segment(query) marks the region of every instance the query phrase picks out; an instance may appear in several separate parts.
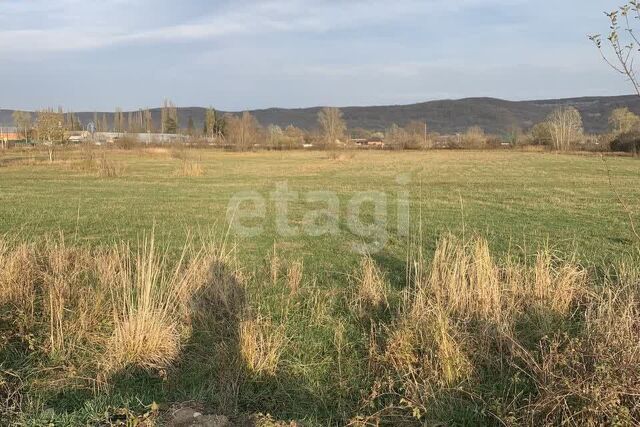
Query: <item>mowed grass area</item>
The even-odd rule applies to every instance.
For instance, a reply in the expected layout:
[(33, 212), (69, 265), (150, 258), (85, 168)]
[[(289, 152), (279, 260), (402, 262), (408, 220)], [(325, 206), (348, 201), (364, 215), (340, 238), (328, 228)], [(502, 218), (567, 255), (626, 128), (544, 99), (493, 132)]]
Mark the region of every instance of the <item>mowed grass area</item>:
[[(227, 230), (226, 211), (232, 195), (245, 191), (257, 191), (266, 198), (267, 210), (263, 233), (250, 239), (230, 239), (238, 244), (241, 256), (248, 266), (264, 257), (275, 243), (287, 255), (304, 258), (307, 266), (319, 270), (350, 267), (357, 258), (350, 250), (352, 241), (368, 240), (353, 234), (346, 225), (347, 203), (359, 191), (381, 191), (387, 195), (389, 243), (379, 255), (404, 261), (406, 242), (396, 234), (396, 202), (399, 191), (410, 190), (412, 234), (421, 226), (424, 245), (433, 250), (437, 237), (445, 233), (479, 233), (487, 237), (493, 249), (502, 252), (514, 245), (533, 247), (547, 241), (554, 247), (565, 252), (576, 250), (580, 259), (596, 263), (608, 260), (627, 250), (631, 239), (628, 217), (618, 202), (609, 184), (605, 165), (599, 156), (561, 155), (549, 153), (444, 151), (422, 152), (358, 152), (336, 159), (324, 152), (229, 153), (193, 149), (187, 156), (202, 165), (205, 174), (197, 177), (176, 177), (181, 161), (161, 152), (114, 152), (106, 155), (125, 169), (117, 178), (101, 178), (64, 164), (0, 167), (0, 232), (29, 238), (62, 231), (68, 237), (91, 245), (120, 240), (136, 240), (155, 226), (157, 237), (180, 245), (188, 231), (214, 229), (224, 235)], [(325, 206), (306, 202), (304, 196), (311, 191), (333, 191), (341, 198), (340, 233), (336, 236), (309, 237), (303, 232), (294, 237), (279, 236), (275, 229), (274, 204), (269, 198), (278, 182), (286, 182), (290, 191), (300, 192), (300, 200), (289, 202), (291, 224), (301, 226), (305, 213)], [(640, 206), (640, 166), (635, 159), (609, 157), (607, 161), (613, 184), (634, 213)], [(409, 177), (408, 185), (396, 183), (399, 177)], [(368, 222), (364, 204), (363, 222)]]
[[(206, 150), (61, 151), (57, 163), (1, 161), (16, 153), (0, 154), (0, 230), (8, 244), (0, 240), (0, 282), (7, 290), (0, 289), (0, 413), (25, 424), (81, 425), (105, 421), (105, 414), (139, 414), (187, 402), (208, 412), (234, 415), (260, 412), (313, 425), (419, 425), (423, 422), (444, 425), (634, 424), (639, 418), (640, 379), (638, 375), (640, 271), (637, 267), (637, 243), (607, 175), (634, 218), (640, 206), (640, 162), (631, 158), (576, 155), (506, 151), (358, 152), (289, 152), (229, 153)], [(330, 191), (340, 199), (339, 234), (314, 237), (303, 232), (287, 237), (276, 232), (274, 203), (269, 198), (279, 182), (300, 193), (300, 201), (289, 201), (290, 223), (302, 227), (309, 210), (324, 208), (304, 201), (307, 192)], [(370, 191), (386, 193), (388, 244), (368, 258), (352, 250), (352, 243), (371, 240), (354, 234), (347, 222), (347, 205), (355, 194)], [(262, 234), (249, 238), (227, 234), (226, 212), (231, 197), (247, 190), (264, 195), (267, 207)], [(189, 235), (210, 235), (228, 250), (187, 251), (187, 262), (166, 277), (138, 272), (171, 271)], [(405, 190), (410, 194), (411, 231), (408, 239), (396, 236), (396, 199)], [(117, 167), (117, 177), (102, 178), (85, 160), (103, 157)], [(158, 251), (168, 250), (168, 260), (160, 262), (142, 241), (153, 232)], [(198, 176), (181, 176), (186, 161), (198, 164)], [(362, 222), (373, 221), (371, 207), (363, 207)], [(130, 241), (132, 252), (114, 247)]]

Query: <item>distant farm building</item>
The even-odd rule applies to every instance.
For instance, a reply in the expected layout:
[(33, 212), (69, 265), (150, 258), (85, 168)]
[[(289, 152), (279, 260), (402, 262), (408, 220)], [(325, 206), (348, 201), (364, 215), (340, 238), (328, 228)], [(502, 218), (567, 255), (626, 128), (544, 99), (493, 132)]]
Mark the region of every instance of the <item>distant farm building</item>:
[(148, 144), (157, 144), (179, 142), (185, 142), (189, 139), (186, 135), (172, 134), (140, 133), (99, 132), (95, 132), (92, 134), (87, 131), (83, 131), (79, 132), (70, 132), (65, 135), (68, 142), (78, 143), (87, 141), (91, 141), (99, 143), (114, 143), (120, 140), (129, 139), (139, 143)]
[(355, 145), (359, 147), (384, 148), (385, 144), (382, 138), (372, 137), (374, 138), (355, 138), (350, 140), (350, 143)]
[(19, 130), (15, 127), (0, 127), (0, 140), (7, 142), (8, 141), (17, 141), (23, 139), (23, 138), (18, 131)]
[(90, 135), (89, 132), (83, 131), (74, 131), (72, 132), (67, 132), (65, 135), (68, 142), (75, 143), (80, 143), (85, 141), (89, 139)]
[(187, 142), (188, 140), (188, 135), (155, 133), (127, 133), (105, 132), (96, 132), (94, 135), (94, 139), (98, 141), (111, 143), (122, 139), (129, 138), (139, 143), (148, 144), (160, 144), (164, 143)]

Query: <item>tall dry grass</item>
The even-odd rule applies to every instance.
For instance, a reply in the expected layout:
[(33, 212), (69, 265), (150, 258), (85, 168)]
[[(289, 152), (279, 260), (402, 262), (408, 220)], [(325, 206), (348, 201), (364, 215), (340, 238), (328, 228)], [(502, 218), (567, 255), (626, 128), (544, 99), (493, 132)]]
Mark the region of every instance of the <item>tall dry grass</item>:
[(630, 269), (623, 264), (618, 271), (618, 279), (593, 293), (585, 306), (582, 328), (576, 335), (556, 334), (540, 342), (538, 352), (517, 349), (511, 362), (516, 366), (529, 372), (538, 393), (528, 399), (527, 404), (521, 411), (523, 420), (532, 424), (558, 424), (575, 426), (626, 425), (638, 425), (640, 421), (640, 322), (640, 284), (637, 267), (632, 268), (635, 272), (631, 278), (626, 273)]
[(186, 160), (182, 160), (179, 168), (175, 171), (175, 175), (181, 177), (200, 177), (205, 174), (205, 170), (203, 166), (199, 163), (194, 161)]
[(180, 161), (180, 165), (174, 172), (174, 176), (185, 177), (199, 177), (205, 175), (205, 170), (201, 163), (193, 159), (191, 153), (183, 147), (171, 149), (170, 154), (171, 158), (176, 159)]
[(244, 320), (240, 323), (239, 336), (239, 343), (240, 353), (244, 361), (249, 372), (255, 375), (274, 376), (277, 372), (287, 341), (284, 325), (276, 325), (268, 318), (258, 317), (254, 319), (250, 318)]
[(54, 365), (65, 369), (51, 369), (49, 376), (42, 379), (42, 387), (63, 388), (70, 385), (95, 387), (106, 383), (112, 374), (129, 367), (155, 370), (166, 369), (177, 359), (184, 344), (190, 336), (195, 294), (206, 288), (218, 286), (211, 266), (227, 262), (225, 253), (210, 244), (196, 244), (192, 241), (186, 242), (181, 258), (175, 263), (169, 262), (166, 253), (158, 253), (154, 237), (150, 236), (134, 251), (125, 245), (96, 249), (69, 246), (63, 238), (49, 239), (39, 244), (16, 244), (0, 241), (0, 301), (0, 313), (12, 336), (9, 340), (25, 340), (36, 351), (46, 354)]
[(272, 253), (268, 256), (268, 263), (271, 282), (272, 285), (276, 285), (279, 277), (281, 265), (281, 260), (278, 254), (276, 249), (276, 245), (274, 244)]
[[(615, 279), (603, 284), (589, 283), (587, 272), (574, 262), (559, 259), (547, 248), (541, 248), (530, 265), (508, 260), (500, 265), (492, 258), (486, 241), (479, 238), (466, 243), (447, 236), (440, 241), (429, 267), (424, 260), (413, 260), (410, 288), (394, 320), (372, 339), (371, 357), (378, 373), (373, 396), (394, 395), (399, 397), (388, 404), (373, 418), (381, 420), (380, 414), (388, 414), (393, 419), (441, 420), (451, 415), (450, 408), (462, 399), (485, 408), (487, 416), (497, 423), (525, 425), (636, 425), (640, 420), (640, 315), (640, 270), (634, 265), (622, 265), (612, 275)], [(523, 389), (492, 397), (506, 406), (493, 413), (476, 390), (489, 387), (488, 382), (504, 385), (502, 375), (512, 378), (525, 375)]]
[(389, 287), (384, 275), (370, 256), (365, 256), (356, 270), (353, 275), (356, 287), (351, 303), (352, 306), (360, 317), (366, 317), (374, 315), (387, 308), (389, 304), (388, 299)]
[(124, 172), (123, 166), (116, 162), (107, 158), (104, 154), (103, 156), (96, 160), (95, 164), (94, 169), (99, 177), (108, 178), (112, 178), (121, 176)]
[(24, 243), (13, 246), (5, 240), (0, 240), (0, 282), (0, 305), (10, 305), (21, 319), (18, 325), (22, 327), (27, 327), (33, 323), (34, 319), (34, 289), (38, 274), (36, 251), (33, 245)]
[[(640, 418), (640, 269), (634, 259), (596, 277), (571, 258), (562, 259), (545, 246), (532, 256), (495, 258), (487, 241), (478, 237), (464, 241), (448, 235), (439, 240), (432, 259), (413, 250), (404, 285), (390, 283), (383, 266), (366, 256), (351, 276), (351, 288), (329, 289), (314, 285), (314, 276), (304, 270), (301, 262), (285, 260), (273, 253), (261, 277), (246, 276), (223, 248), (189, 239), (177, 259), (168, 255), (151, 236), (133, 248), (123, 243), (93, 250), (68, 244), (63, 237), (25, 244), (0, 239), (0, 347), (28, 348), (29, 357), (39, 360), (28, 381), (0, 371), (0, 415), (19, 412), (23, 394), (43, 390), (50, 396), (73, 388), (107, 389), (115, 374), (134, 367), (154, 372), (170, 368), (183, 356), (186, 343), (198, 347), (194, 358), (203, 371), (216, 373), (219, 404), (233, 412), (244, 390), (259, 399), (267, 389), (279, 398), (292, 391), (318, 386), (320, 397), (340, 400), (341, 414), (355, 425), (389, 424), (424, 425), (471, 421), (509, 425), (638, 425)], [(370, 394), (361, 397), (360, 392), (370, 386)], [(250, 404), (260, 407), (261, 399)], [(246, 283), (255, 279), (254, 288)]]
[(303, 277), (304, 265), (302, 261), (294, 261), (288, 266), (287, 271), (286, 280), (289, 291), (292, 296), (296, 295), (299, 291), (301, 286)]
[[(206, 284), (208, 271), (215, 258), (203, 248), (194, 252), (193, 248), (185, 247), (181, 258), (174, 266), (169, 267), (166, 254), (158, 254), (154, 239), (144, 240), (142, 246), (133, 257), (129, 248), (125, 247), (113, 252), (112, 256), (116, 258), (115, 275), (108, 274), (106, 279), (111, 283), (112, 306), (114, 307), (113, 320), (114, 329), (108, 345), (112, 349), (108, 362), (109, 370), (116, 370), (131, 365), (149, 369), (163, 369), (170, 365), (178, 356), (184, 339), (189, 334), (188, 321), (191, 299)], [(187, 263), (186, 257), (189, 252), (190, 258)]]
[(416, 294), (416, 303), (413, 308), (420, 310), (425, 301), (433, 300), (438, 304), (462, 319), (476, 319), (500, 325), (508, 325), (518, 315), (530, 306), (539, 306), (565, 316), (585, 289), (585, 271), (578, 266), (555, 258), (548, 248), (543, 248), (537, 253), (534, 268), (510, 263), (499, 267), (492, 258), (487, 241), (479, 237), (468, 242), (462, 242), (450, 236), (441, 239), (436, 249), (428, 277), (423, 278), (417, 277), (414, 283)]
[(115, 178), (123, 175), (126, 169), (118, 162), (109, 157), (104, 153), (100, 154), (94, 149), (86, 146), (80, 153), (80, 158), (78, 159), (68, 161), (68, 167), (103, 178)]

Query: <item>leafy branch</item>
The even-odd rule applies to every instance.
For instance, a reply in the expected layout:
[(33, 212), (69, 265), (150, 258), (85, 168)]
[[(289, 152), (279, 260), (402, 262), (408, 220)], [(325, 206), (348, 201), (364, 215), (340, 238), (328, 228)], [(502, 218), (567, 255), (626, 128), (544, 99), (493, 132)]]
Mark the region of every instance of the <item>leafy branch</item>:
[(637, 94), (640, 95), (640, 81), (635, 66), (635, 54), (639, 53), (640, 40), (634, 31), (633, 24), (640, 21), (640, 1), (636, 0), (632, 0), (612, 12), (604, 12), (610, 22), (609, 33), (604, 43), (602, 34), (596, 34), (588, 37), (597, 47), (604, 61), (613, 69), (617, 72), (625, 76), (632, 84)]

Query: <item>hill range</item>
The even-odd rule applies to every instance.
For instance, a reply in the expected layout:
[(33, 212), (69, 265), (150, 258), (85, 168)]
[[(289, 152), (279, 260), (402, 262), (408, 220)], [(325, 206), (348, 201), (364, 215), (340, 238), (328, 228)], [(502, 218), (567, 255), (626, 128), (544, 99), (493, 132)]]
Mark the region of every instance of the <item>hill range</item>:
[[(608, 118), (613, 108), (626, 107), (640, 115), (640, 97), (633, 95), (625, 96), (592, 97), (523, 101), (510, 101), (493, 98), (468, 98), (457, 100), (441, 100), (405, 105), (341, 107), (349, 129), (360, 128), (372, 130), (383, 130), (394, 124), (403, 125), (410, 121), (415, 120), (426, 122), (431, 131), (448, 134), (464, 131), (471, 126), (481, 126), (487, 133), (500, 134), (508, 132), (515, 126), (525, 130), (544, 119), (556, 107), (566, 105), (574, 106), (581, 112), (585, 130), (590, 133), (606, 132), (608, 125)], [(254, 110), (250, 111), (262, 125), (274, 124), (284, 127), (290, 124), (308, 130), (317, 129), (317, 115), (322, 107), (288, 109), (284, 108), (274, 108)], [(183, 107), (178, 109), (180, 125), (185, 127), (190, 116), (197, 128), (202, 128), (206, 109), (201, 107)], [(7, 126), (12, 125), (11, 109), (0, 109), (0, 125)], [(94, 112), (76, 112), (82, 123), (86, 124), (92, 121)], [(156, 108), (151, 111), (156, 126), (160, 121), (161, 108)], [(113, 112), (106, 112), (109, 123), (113, 121)], [(97, 112), (101, 118), (103, 112)]]

